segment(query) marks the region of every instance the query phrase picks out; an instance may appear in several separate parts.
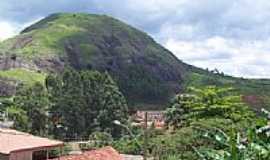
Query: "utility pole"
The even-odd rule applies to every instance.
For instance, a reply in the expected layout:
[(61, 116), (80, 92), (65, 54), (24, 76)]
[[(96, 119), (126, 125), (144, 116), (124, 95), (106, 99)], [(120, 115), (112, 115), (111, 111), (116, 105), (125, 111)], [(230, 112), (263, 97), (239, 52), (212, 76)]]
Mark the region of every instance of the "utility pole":
[(147, 150), (148, 142), (148, 123), (147, 125), (148, 119), (148, 114), (149, 113), (145, 112), (144, 119), (144, 138), (143, 153), (143, 160), (147, 160), (148, 148)]

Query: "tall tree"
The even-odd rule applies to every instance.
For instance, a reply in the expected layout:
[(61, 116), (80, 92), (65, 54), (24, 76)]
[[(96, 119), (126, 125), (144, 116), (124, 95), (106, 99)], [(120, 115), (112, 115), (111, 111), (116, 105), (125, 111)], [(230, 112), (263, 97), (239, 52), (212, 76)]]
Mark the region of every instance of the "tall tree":
[[(46, 80), (46, 86), (49, 93), (52, 106), (50, 110), (51, 114), (51, 118), (53, 121), (53, 134), (60, 136), (65, 136), (74, 138), (83, 132), (85, 128), (85, 120), (83, 114), (82, 114), (85, 107), (82, 91), (83, 87), (81, 81), (80, 74), (74, 70), (70, 69), (66, 69), (61, 76), (48, 76)], [(67, 135), (59, 135), (63, 133)]]
[(81, 73), (82, 77), (82, 81), (84, 88), (84, 95), (87, 102), (86, 112), (88, 119), (94, 118), (94, 128), (109, 132), (113, 134), (115, 133), (114, 129), (116, 125), (112, 124), (113, 120), (125, 121), (127, 118), (127, 107), (126, 102), (123, 96), (119, 90), (116, 84), (109, 75), (108, 73), (102, 74), (98, 72), (94, 71), (92, 72), (86, 71)]
[(193, 95), (187, 94), (179, 94), (175, 96), (172, 102), (170, 107), (168, 108), (167, 109), (165, 113), (165, 121), (169, 126), (173, 126), (177, 128), (182, 126), (185, 125), (189, 117), (190, 113), (192, 109), (191, 107), (195, 105), (196, 103)]
[(47, 87), (53, 101), (52, 112), (54, 112), (54, 119), (57, 119), (55, 126), (60, 126), (59, 129), (62, 128), (66, 134), (65, 136), (74, 138), (76, 136), (89, 136), (90, 133), (94, 131), (105, 131), (114, 135), (119, 134), (118, 127), (113, 124), (114, 120), (126, 121), (127, 117), (127, 107), (125, 99), (119, 90), (116, 84), (107, 73), (102, 74), (102, 73), (95, 71), (88, 71), (76, 72), (75, 70), (69, 69), (64, 72), (63, 75), (55, 77), (49, 76), (46, 81)]
[(35, 83), (33, 86), (20, 88), (16, 94), (16, 98), (15, 96), (14, 101), (15, 106), (19, 109), (21, 109), (26, 112), (27, 115), (29, 120), (29, 124), (30, 132), (34, 134), (40, 135), (44, 135), (47, 134), (47, 130), (48, 126), (47, 127), (48, 120), (47, 118), (49, 106), (49, 102), (48, 98), (47, 93), (43, 85), (39, 83)]

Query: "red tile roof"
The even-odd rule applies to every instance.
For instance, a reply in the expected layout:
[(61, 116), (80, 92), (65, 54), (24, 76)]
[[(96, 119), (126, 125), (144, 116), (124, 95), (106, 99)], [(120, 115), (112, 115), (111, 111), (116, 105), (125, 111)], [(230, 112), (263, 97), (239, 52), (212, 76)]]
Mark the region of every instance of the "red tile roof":
[[(114, 149), (111, 147), (105, 147), (100, 149), (89, 151), (84, 152), (83, 154), (77, 155), (64, 156), (59, 159), (62, 160), (124, 160), (122, 156)], [(52, 160), (58, 160), (58, 158), (56, 158)]]
[(62, 146), (63, 144), (63, 142), (58, 141), (50, 140), (46, 138), (37, 137), (27, 133), (25, 133), (10, 129), (6, 129), (0, 128), (0, 153), (5, 154), (9, 154), (12, 152), (16, 152), (26, 150), (49, 148), (51, 147)]

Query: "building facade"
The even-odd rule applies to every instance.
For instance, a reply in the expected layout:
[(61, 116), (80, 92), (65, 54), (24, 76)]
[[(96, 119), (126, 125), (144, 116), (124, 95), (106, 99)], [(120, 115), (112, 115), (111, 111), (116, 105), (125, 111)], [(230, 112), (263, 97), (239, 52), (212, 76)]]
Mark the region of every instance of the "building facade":
[(156, 128), (163, 128), (165, 124), (165, 116), (164, 118), (165, 111), (137, 111), (135, 115), (134, 114), (134, 119), (135, 123), (133, 124), (136, 124), (140, 126), (144, 126), (145, 120), (145, 113), (147, 113), (147, 124), (148, 126), (152, 125)]

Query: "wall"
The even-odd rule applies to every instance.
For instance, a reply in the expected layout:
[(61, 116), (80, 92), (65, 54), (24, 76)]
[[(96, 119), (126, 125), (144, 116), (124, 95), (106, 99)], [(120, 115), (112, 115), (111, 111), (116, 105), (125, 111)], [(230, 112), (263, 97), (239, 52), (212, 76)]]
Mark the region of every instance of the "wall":
[(9, 155), (5, 155), (0, 153), (0, 160), (9, 160)]
[(32, 151), (23, 151), (21, 152), (15, 152), (10, 154), (10, 159), (8, 160), (32, 160)]

